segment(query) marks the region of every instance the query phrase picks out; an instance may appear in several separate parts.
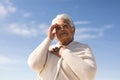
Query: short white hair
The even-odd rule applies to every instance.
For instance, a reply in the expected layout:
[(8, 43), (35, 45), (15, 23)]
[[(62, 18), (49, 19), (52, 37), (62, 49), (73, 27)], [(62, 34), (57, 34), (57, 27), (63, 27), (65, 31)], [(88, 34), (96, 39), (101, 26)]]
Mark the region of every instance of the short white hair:
[(64, 13), (62, 14), (58, 14), (52, 21), (52, 25), (55, 24), (56, 24), (57, 20), (62, 19), (68, 20), (71, 27), (74, 27), (73, 21), (72, 21), (71, 17), (68, 17), (70, 16)]

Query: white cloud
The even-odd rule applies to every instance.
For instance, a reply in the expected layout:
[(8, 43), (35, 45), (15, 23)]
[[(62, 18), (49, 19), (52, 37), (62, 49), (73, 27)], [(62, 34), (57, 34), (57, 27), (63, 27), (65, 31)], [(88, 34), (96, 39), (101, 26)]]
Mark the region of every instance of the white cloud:
[(78, 39), (80, 40), (91, 39), (104, 36), (104, 34), (108, 29), (112, 28), (112, 25), (110, 24), (108, 25), (107, 25), (101, 28), (85, 28), (77, 27), (76, 30), (75, 39), (79, 40)]
[(0, 54), (0, 64), (6, 64), (11, 63), (11, 59), (5, 56), (1, 56)]
[(9, 13), (15, 13), (16, 12), (16, 8), (13, 6), (8, 6), (7, 9)]
[[(26, 10), (21, 10), (17, 11), (17, 9), (10, 0), (1, 0), (0, 7), (0, 21), (1, 19), (0, 24), (1, 22), (0, 27), (0, 32), (12, 34), (21, 36), (30, 37), (36, 36), (42, 33), (45, 33), (47, 25), (45, 24), (41, 24), (37, 25), (35, 21), (30, 21), (26, 23), (23, 23), (22, 20), (23, 18), (25, 21), (25, 18), (30, 17), (32, 14), (28, 12), (24, 11)], [(13, 12), (15, 16), (17, 15), (21, 16), (18, 18), (22, 18), (20, 22), (20, 19), (19, 21), (11, 22), (12, 20), (9, 22), (9, 18), (6, 18), (12, 15), (10, 14), (13, 14)], [(12, 17), (16, 19), (18, 17), (14, 17), (14, 16)]]
[(21, 59), (16, 58), (12, 58), (7, 56), (1, 55), (0, 56), (0, 65), (9, 64), (13, 64), (11, 65), (16, 64), (26, 64), (26, 60), (19, 58)]
[(24, 13), (24, 15), (22, 16), (26, 17), (30, 17), (31, 15), (31, 13)]
[(40, 32), (44, 34), (46, 34), (49, 27), (47, 24), (43, 23), (39, 25)]
[(7, 16), (7, 12), (5, 8), (5, 7), (0, 5), (0, 19), (6, 17)]
[(0, 26), (0, 32), (5, 33), (7, 33), (13, 35), (17, 35), (23, 37), (21, 36), (26, 37), (35, 37), (39, 35), (46, 35), (47, 33), (47, 31), (49, 27), (47, 24), (43, 23), (41, 23), (37, 25), (35, 21), (31, 21), (30, 23), (18, 23), (20, 22), (16, 23), (12, 23), (4, 25), (1, 25), (0, 23), (1, 28)]
[(37, 29), (33, 28), (27, 26), (27, 24), (23, 24), (13, 23), (15, 24), (10, 24), (8, 28), (6, 28), (6, 31), (12, 34), (23, 36), (28, 36), (26, 37), (35, 36), (39, 33), (37, 33)]
[(2, 0), (2, 2), (7, 4), (11, 5), (13, 4), (9, 1), (11, 0)]
[(76, 25), (85, 24), (89, 24), (91, 22), (89, 21), (75, 21), (74, 24)]
[[(96, 38), (96, 35), (86, 34), (81, 34), (80, 36), (79, 34), (79, 39), (82, 40), (87, 39)], [(76, 36), (76, 38), (77, 38), (77, 37)]]
[[(18, 23), (8, 24), (7, 27), (3, 27), (1, 28), (2, 30), (0, 31), (5, 32), (6, 32), (10, 34), (22, 36), (29, 37), (37, 37), (39, 35), (46, 35), (47, 33), (47, 31), (49, 27), (49, 25), (48, 25), (44, 23), (43, 23), (36, 25), (36, 22), (34, 21), (29, 22), (31, 23)], [(87, 27), (89, 28), (83, 27), (76, 27), (75, 38), (75, 39), (80, 40), (91, 39), (101, 37), (103, 37), (106, 31), (112, 28), (113, 25), (109, 24), (109, 25), (102, 26), (101, 28), (95, 28), (97, 27), (93, 28)]]
[(4, 19), (5, 18), (11, 14), (16, 12), (17, 8), (16, 10), (16, 6), (15, 8), (9, 0), (2, 0), (0, 6), (0, 19)]

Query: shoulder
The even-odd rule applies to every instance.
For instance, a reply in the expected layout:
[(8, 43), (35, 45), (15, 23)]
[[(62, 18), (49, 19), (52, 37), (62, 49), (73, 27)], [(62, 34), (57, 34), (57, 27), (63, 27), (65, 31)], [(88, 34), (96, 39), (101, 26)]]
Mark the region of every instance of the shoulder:
[(90, 46), (88, 44), (82, 43), (75, 41), (71, 42), (68, 46), (70, 46), (76, 48), (90, 48)]

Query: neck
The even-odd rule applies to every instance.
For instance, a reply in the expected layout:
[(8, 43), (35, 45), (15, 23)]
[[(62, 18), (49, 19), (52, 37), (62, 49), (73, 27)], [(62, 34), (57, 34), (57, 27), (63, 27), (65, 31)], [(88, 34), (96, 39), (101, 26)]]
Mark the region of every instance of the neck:
[(72, 39), (68, 41), (67, 39), (67, 41), (59, 42), (60, 45), (66, 46), (74, 40)]

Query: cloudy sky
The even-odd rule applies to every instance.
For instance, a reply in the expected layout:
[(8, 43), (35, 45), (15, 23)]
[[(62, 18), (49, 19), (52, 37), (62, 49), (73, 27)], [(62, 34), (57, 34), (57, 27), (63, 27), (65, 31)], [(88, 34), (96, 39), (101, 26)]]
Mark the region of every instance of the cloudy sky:
[(119, 37), (120, 31), (119, 32), (120, 28), (119, 29), (120, 21), (120, 1), (118, 0), (0, 0), (0, 79), (3, 80), (36, 80), (36, 73), (30, 69), (29, 68), (27, 64), (27, 59), (30, 53), (43, 41), (46, 36), (47, 30), (51, 24), (52, 19), (58, 14), (62, 13), (66, 13), (70, 15), (73, 20), (76, 27), (75, 40), (90, 45), (92, 49), (95, 56), (98, 68), (97, 74), (95, 80), (118, 80), (120, 77), (120, 62), (119, 64), (120, 49), (119, 44), (120, 46), (120, 35)]

